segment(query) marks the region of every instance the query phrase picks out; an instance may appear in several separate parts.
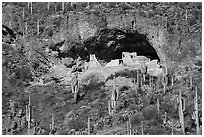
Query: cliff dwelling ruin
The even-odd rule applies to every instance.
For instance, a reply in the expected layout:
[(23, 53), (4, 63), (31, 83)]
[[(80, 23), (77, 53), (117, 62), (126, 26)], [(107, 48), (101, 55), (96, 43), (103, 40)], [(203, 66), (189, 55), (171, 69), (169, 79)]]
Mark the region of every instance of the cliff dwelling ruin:
[[(160, 62), (161, 61), (158, 55), (156, 50), (154, 48), (148, 41), (147, 37), (145, 35), (137, 33), (138, 32), (130, 33), (126, 33), (120, 30), (104, 30), (100, 32), (99, 33), (99, 34), (84, 44), (90, 44), (86, 46), (88, 48), (91, 53), (90, 54), (90, 59), (88, 65), (88, 69), (97, 69), (102, 68), (111, 69), (117, 67), (127, 67), (140, 69), (143, 64), (145, 64), (147, 68), (147, 73), (156, 71), (160, 70), (161, 67)], [(107, 62), (103, 64), (100, 64), (98, 60), (103, 60)], [(108, 33), (112, 33), (111, 36), (106, 36), (105, 34)], [(104, 32), (107, 31), (109, 32)]]

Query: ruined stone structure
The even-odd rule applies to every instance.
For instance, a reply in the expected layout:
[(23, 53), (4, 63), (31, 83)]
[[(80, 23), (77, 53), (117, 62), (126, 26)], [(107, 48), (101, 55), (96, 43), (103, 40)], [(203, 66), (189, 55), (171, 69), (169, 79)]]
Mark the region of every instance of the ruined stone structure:
[(122, 59), (118, 59), (112, 60), (109, 62), (104, 66), (101, 65), (97, 60), (94, 54), (92, 55), (90, 55), (90, 60), (88, 64), (88, 69), (94, 69), (107, 68), (120, 67), (127, 66), (125, 67), (137, 68), (142, 69), (142, 65), (143, 66), (145, 65), (147, 68), (147, 73), (151, 74), (152, 75), (156, 76), (160, 75), (163, 71), (162, 72), (161, 66), (158, 60), (151, 60), (145, 56), (137, 56), (137, 53), (135, 52), (122, 52)]
[(98, 61), (95, 56), (95, 54), (90, 54), (90, 60), (88, 66), (89, 70), (90, 68), (94, 68), (101, 67), (101, 65)]

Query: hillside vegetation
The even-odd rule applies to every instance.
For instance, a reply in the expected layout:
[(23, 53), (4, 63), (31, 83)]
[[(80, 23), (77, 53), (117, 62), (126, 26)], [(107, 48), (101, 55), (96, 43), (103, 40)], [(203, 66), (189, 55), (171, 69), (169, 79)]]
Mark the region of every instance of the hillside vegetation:
[[(31, 3), (27, 3), (11, 2), (2, 2), (2, 133), (5, 135), (11, 134), (16, 135), (25, 135), (29, 134), (42, 135), (54, 134), (63, 135), (81, 134), (106, 135), (125, 135), (129, 134), (140, 135), (167, 135), (174, 134), (176, 135), (187, 134), (193, 135), (202, 133), (202, 50), (202, 3), (194, 2), (190, 3), (153, 3), (149, 2), (121, 3), (117, 2), (107, 3), (103, 2), (93, 3), (48, 2), (41, 3), (37, 2), (33, 2), (31, 11)], [(150, 77), (147, 73), (144, 81), (140, 70), (133, 70), (129, 69), (121, 70), (111, 75), (104, 80), (100, 73), (92, 73), (80, 79), (79, 86), (79, 92), (76, 94), (72, 93), (70, 82), (74, 72), (79, 71), (80, 73), (85, 72), (86, 63), (89, 61), (89, 55), (95, 53), (101, 64), (105, 64), (112, 59), (118, 57), (114, 51), (118, 48), (127, 48), (120, 43), (125, 43), (135, 38), (148, 40), (151, 35), (154, 42), (157, 36), (150, 27), (158, 27), (159, 36), (162, 35), (162, 40), (165, 44), (154, 50), (161, 51), (160, 57), (165, 57), (165, 62), (167, 67), (168, 73), (165, 77)], [(31, 125), (30, 130), (28, 130), (28, 121), (29, 117), (26, 107), (29, 103), (29, 96), (32, 110)], [(111, 114), (109, 102), (113, 101), (112, 98), (115, 98), (116, 108)], [(136, 28), (132, 27), (134, 23), (130, 23), (135, 19)], [(139, 85), (134, 81), (142, 81)], [(118, 95), (112, 91), (117, 90)]]

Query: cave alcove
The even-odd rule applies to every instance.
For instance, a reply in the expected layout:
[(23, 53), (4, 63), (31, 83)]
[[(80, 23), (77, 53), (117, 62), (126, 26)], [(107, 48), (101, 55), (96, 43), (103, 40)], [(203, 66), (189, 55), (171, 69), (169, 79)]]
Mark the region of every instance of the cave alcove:
[(160, 59), (156, 51), (153, 46), (152, 46), (148, 40), (146, 35), (145, 34), (141, 34), (136, 31), (132, 32), (127, 32), (117, 29), (103, 29), (98, 32), (95, 36), (88, 39), (84, 42), (84, 45), (88, 50), (90, 54), (95, 54), (98, 60), (103, 60), (107, 62), (108, 62), (114, 59), (121, 59), (122, 57), (122, 52), (137, 52), (138, 57), (139, 56), (145, 56), (151, 60), (158, 59), (156, 60), (160, 61)]

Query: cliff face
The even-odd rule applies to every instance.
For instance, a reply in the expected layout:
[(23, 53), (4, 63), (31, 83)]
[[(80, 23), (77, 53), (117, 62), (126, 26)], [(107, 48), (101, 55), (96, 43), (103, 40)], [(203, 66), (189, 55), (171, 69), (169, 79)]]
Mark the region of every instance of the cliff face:
[[(166, 39), (168, 39), (166, 35), (167, 31), (164, 27), (165, 20), (159, 27), (159, 24), (155, 25), (150, 19), (138, 16), (135, 12), (130, 10), (127, 14), (121, 13), (117, 13), (120, 11), (112, 11), (104, 15), (97, 16), (93, 14), (78, 13), (75, 15), (72, 13), (66, 16), (70, 17), (67, 21), (71, 28), (68, 28), (67, 33), (66, 44), (61, 47), (61, 51), (66, 51), (69, 46), (69, 40), (70, 38), (76, 42), (80, 43), (82, 47), (86, 47), (90, 53), (95, 53), (98, 57), (102, 59), (109, 60), (112, 58), (118, 58), (117, 54), (121, 54), (122, 51), (125, 51), (130, 48), (130, 52), (137, 51), (139, 55), (152, 56), (152, 59), (158, 58), (162, 61), (166, 62), (166, 56), (163, 48), (167, 43)], [(116, 57), (108, 57), (112, 54), (116, 54)], [(104, 53), (106, 53), (107, 58), (103, 58)], [(56, 35), (59, 37), (60, 33)]]
[[(41, 40), (46, 39), (48, 40), (42, 45), (48, 47), (55, 51), (57, 51), (59, 56), (63, 58), (66, 57), (76, 58), (77, 54), (78, 54), (86, 60), (89, 53), (94, 53), (101, 59), (108, 61), (113, 58), (118, 58), (122, 51), (129, 49), (132, 51), (137, 51), (139, 55), (149, 56), (153, 59), (158, 57), (163, 63), (169, 60), (173, 60), (171, 54), (167, 54), (167, 50), (175, 46), (174, 53), (178, 54), (179, 51), (175, 47), (186, 47), (185, 39), (190, 38), (187, 45), (195, 45), (195, 47), (200, 47), (199, 42), (195, 43), (197, 41), (191, 35), (201, 35), (200, 27), (201, 27), (199, 17), (192, 26), (190, 20), (192, 18), (193, 12), (188, 13), (187, 21), (182, 21), (181, 19), (185, 18), (183, 11), (186, 7), (179, 7), (179, 4), (173, 11), (171, 8), (171, 4), (160, 3), (155, 7), (156, 4), (151, 3), (144, 6), (139, 4), (137, 6), (126, 3), (122, 3), (117, 7), (113, 7), (104, 3), (89, 7), (82, 7), (76, 4), (74, 12), (68, 3), (65, 7), (69, 10), (63, 13), (59, 7), (58, 12), (52, 15), (52, 8), (48, 11), (44, 8), (40, 17), (38, 15), (40, 11), (39, 7), (46, 6), (46, 2), (40, 5), (38, 3), (34, 3), (32, 17), (29, 10), (24, 5), (21, 7), (17, 5), (5, 5), (3, 8), (3, 24), (9, 27), (17, 33), (22, 35), (26, 29), (28, 30), (28, 34), (26, 38), (19, 38), (27, 41), (37, 33), (37, 24), (39, 24), (39, 34), (38, 36)], [(15, 12), (22, 13), (24, 8), (25, 19), (23, 20), (21, 16), (12, 14)], [(172, 17), (173, 13), (177, 13), (176, 17)], [(107, 54), (107, 58), (103, 57), (105, 52)], [(190, 29), (186, 31), (185, 25)], [(77, 9), (77, 5), (82, 8)], [(178, 9), (182, 9), (179, 14)], [(196, 12), (200, 14), (201, 10)], [(151, 8), (145, 8), (149, 6)], [(179, 18), (175, 18), (179, 15)], [(27, 28), (25, 27), (27, 22)], [(39, 46), (42, 44), (36, 44)]]
[[(186, 4), (186, 6), (176, 5), (172, 3), (145, 3), (137, 5), (130, 3), (120, 3), (117, 7), (106, 3), (101, 3), (89, 6), (77, 4), (73, 7), (68, 2), (65, 6), (65, 12), (60, 7), (60, 5), (56, 6), (51, 4), (48, 11), (46, 3), (33, 3), (33, 10), (31, 15), (30, 7), (28, 10), (26, 3), (18, 4), (13, 4), (3, 3), (3, 25), (9, 28), (16, 36), (14, 44), (17, 47), (22, 49), (33, 67), (37, 65), (33, 70), (39, 72), (39, 70), (47, 72), (52, 64), (56, 65), (60, 63), (68, 67), (72, 67), (76, 63), (75, 60), (79, 55), (84, 61), (89, 61), (89, 54), (96, 54), (96, 57), (103, 62), (108, 62), (112, 59), (120, 59), (123, 51), (133, 52), (137, 52), (138, 55), (146, 56), (151, 59), (158, 59), (162, 63), (170, 67), (173, 62), (177, 64), (186, 60), (191, 60), (195, 57), (194, 61), (201, 60), (201, 17), (200, 19), (201, 10), (199, 7), (199, 3)], [(196, 8), (195, 12), (190, 10), (185, 14), (185, 8), (190, 8), (192, 7)], [(3, 41), (8, 40), (8, 37), (4, 37)], [(194, 19), (192, 15), (196, 15)]]
[[(86, 131), (87, 116), (91, 116), (92, 120), (93, 130), (92, 134), (126, 134), (126, 123), (131, 112), (133, 114), (130, 119), (134, 129), (141, 129), (139, 122), (144, 121), (144, 130), (145, 134), (171, 134), (171, 127), (160, 128), (167, 125), (162, 125), (162, 117), (157, 117), (156, 103), (158, 98), (161, 105), (160, 111), (162, 115), (167, 112), (168, 117), (177, 122), (178, 118), (177, 99), (179, 90), (183, 91), (183, 97), (187, 98), (185, 115), (186, 127), (190, 127), (192, 135), (195, 130), (192, 126), (195, 123), (190, 120), (194, 110), (193, 108), (195, 92), (189, 88), (190, 76), (193, 78), (193, 85), (198, 86), (199, 106), (199, 112), (201, 112), (202, 92), (201, 75), (202, 71), (202, 47), (201, 45), (202, 3), (105, 3), (65, 3), (64, 12), (62, 9), (62, 3), (44, 3), (32, 2), (32, 12), (31, 11), (31, 2), (28, 9), (28, 3), (2, 3), (2, 75), (3, 129), (4, 134), (27, 134), (25, 125), (20, 125), (26, 119), (25, 113), (20, 113), (28, 102), (28, 90), (31, 94), (31, 101), (34, 108), (34, 118), (38, 125), (39, 131), (37, 134), (48, 134), (50, 131), (49, 126), (51, 119), (49, 114), (54, 113), (56, 124), (57, 134), (72, 134), (73, 129), (80, 131)], [(157, 59), (168, 67), (168, 73), (175, 78), (173, 87), (168, 84), (166, 94), (163, 93), (162, 85), (158, 85), (159, 90), (153, 93), (149, 86), (151, 81), (148, 78), (141, 87), (135, 92), (135, 82), (132, 78), (136, 78), (137, 72), (126, 69), (115, 73), (117, 84), (121, 86), (119, 90), (120, 92), (118, 112), (114, 117), (108, 114), (107, 102), (109, 101), (112, 89), (110, 86), (114, 84), (112, 72), (106, 72), (111, 74), (105, 80), (101, 81), (101, 75), (90, 71), (90, 75), (86, 73), (80, 84), (79, 102), (74, 105), (74, 99), (69, 85), (72, 72), (76, 71), (76, 64), (78, 63), (80, 72), (87, 66), (90, 54), (95, 54), (99, 62), (104, 64), (113, 59), (120, 59), (123, 52), (135, 52), (139, 55), (145, 56), (151, 59)], [(153, 77), (153, 84), (157, 84), (158, 79)], [(181, 134), (178, 129), (174, 134)], [(38, 80), (37, 84), (44, 82), (43, 85), (35, 85)], [(189, 75), (189, 66), (192, 70)], [(14, 126), (10, 123), (14, 121)], [(198, 69), (194, 66), (199, 66)]]

